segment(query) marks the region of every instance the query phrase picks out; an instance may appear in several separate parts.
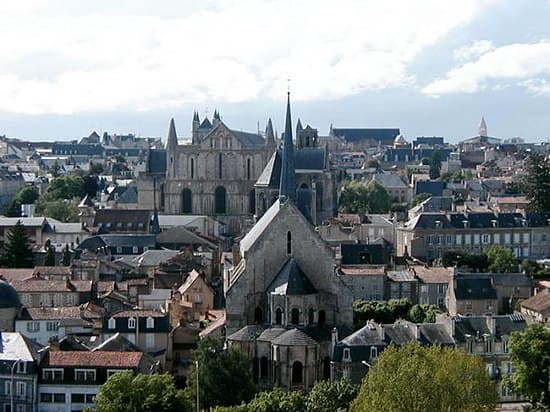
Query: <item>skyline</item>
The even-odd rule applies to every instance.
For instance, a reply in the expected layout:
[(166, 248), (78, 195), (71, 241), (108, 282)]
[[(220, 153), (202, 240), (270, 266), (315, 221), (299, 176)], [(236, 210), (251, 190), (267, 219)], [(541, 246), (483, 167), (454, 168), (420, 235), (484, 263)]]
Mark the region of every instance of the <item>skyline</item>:
[(418, 136), (442, 136), (452, 143), (475, 135), (482, 115), (486, 118), (490, 136), (504, 138), (521, 137), (530, 142), (550, 139), (550, 37), (546, 22), (550, 16), (550, 1), (473, 0), (450, 3), (428, 0), (412, 3), (400, 1), (380, 2), (347, 0), (343, 3), (281, 0), (263, 1), (159, 1), (121, 1), (114, 5), (105, 0), (94, 2), (36, 0), (24, 2), (6, 2), (0, 5), (0, 32), (7, 41), (0, 44), (0, 88), (5, 96), (0, 103), (0, 134), (31, 140), (70, 140), (89, 135), (91, 131), (165, 137), (170, 117), (175, 117), (179, 137), (189, 136), (193, 110), (202, 116), (217, 109), (230, 128), (253, 131), (264, 128), (269, 116), (279, 132), (283, 129), (285, 96), (289, 77), (294, 121), (299, 118), (326, 136), (331, 123), (336, 127), (398, 127), (409, 141)]

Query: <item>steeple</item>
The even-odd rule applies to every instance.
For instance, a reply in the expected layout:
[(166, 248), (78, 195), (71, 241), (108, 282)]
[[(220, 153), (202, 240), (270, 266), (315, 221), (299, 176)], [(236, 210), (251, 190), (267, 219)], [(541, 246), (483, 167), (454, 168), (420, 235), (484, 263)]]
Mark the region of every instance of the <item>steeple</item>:
[(197, 111), (194, 111), (193, 119), (192, 124), (192, 144), (198, 144), (198, 130), (200, 126), (200, 120), (199, 115)]
[(279, 192), (279, 197), (281, 200), (290, 199), (294, 201), (296, 192), (295, 183), (294, 152), (292, 133), (292, 127), (290, 105), (290, 92), (288, 92), (287, 99), (286, 121), (283, 144), (280, 187)]
[(274, 145), (275, 143), (275, 137), (273, 129), (271, 117), (270, 119), (269, 117), (265, 132), (266, 134), (266, 145)]
[(168, 135), (166, 143), (166, 150), (169, 151), (175, 151), (177, 147), (178, 143), (177, 137), (174, 120), (172, 117), (170, 120)]
[(479, 136), (487, 137), (487, 126), (484, 117), (482, 117), (478, 128), (478, 132)]

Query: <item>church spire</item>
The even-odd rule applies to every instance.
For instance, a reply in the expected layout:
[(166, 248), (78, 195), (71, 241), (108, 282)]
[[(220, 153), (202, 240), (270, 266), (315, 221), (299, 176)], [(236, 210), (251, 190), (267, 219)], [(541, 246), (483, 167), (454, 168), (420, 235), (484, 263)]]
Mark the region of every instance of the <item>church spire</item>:
[(266, 144), (269, 145), (273, 145), (275, 142), (275, 137), (273, 129), (271, 117), (270, 119), (269, 117), (268, 122), (266, 128), (265, 135), (266, 133)]
[(176, 148), (178, 144), (177, 136), (175, 126), (174, 120), (172, 117), (170, 120), (168, 135), (166, 145), (166, 149), (174, 151)]
[(282, 200), (288, 199), (295, 200), (295, 194), (296, 190), (295, 185), (294, 151), (293, 145), (291, 116), (290, 105), (290, 92), (288, 92), (287, 101), (286, 120), (283, 144), (280, 185), (279, 192), (279, 198)]
[(481, 121), (478, 128), (478, 132), (479, 136), (487, 137), (487, 126), (484, 118), (482, 115)]

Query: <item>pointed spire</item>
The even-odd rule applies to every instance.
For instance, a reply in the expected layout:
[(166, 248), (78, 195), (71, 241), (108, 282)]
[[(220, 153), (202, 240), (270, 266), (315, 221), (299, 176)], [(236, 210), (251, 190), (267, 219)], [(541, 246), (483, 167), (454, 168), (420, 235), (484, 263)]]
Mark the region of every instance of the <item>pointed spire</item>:
[(296, 128), (297, 132), (303, 130), (302, 124), (300, 118), (298, 118), (298, 120)]
[(173, 150), (177, 147), (178, 143), (175, 125), (174, 120), (172, 117), (170, 120), (168, 135), (166, 145), (166, 149), (169, 150)]
[(478, 132), (479, 136), (487, 137), (487, 126), (484, 118), (482, 115), (481, 121), (478, 128)]
[(288, 92), (287, 101), (286, 119), (283, 146), (281, 170), (281, 176), (279, 194), (279, 198), (282, 200), (288, 199), (295, 200), (295, 191), (296, 193), (295, 183), (294, 151), (292, 135), (292, 128), (290, 104), (290, 92)]
[(195, 111), (194, 110), (193, 121), (198, 122), (200, 122), (199, 115), (197, 111)]
[(275, 136), (274, 134), (272, 122), (271, 118), (269, 118), (268, 121), (266, 128), (266, 144), (274, 144), (275, 140)]

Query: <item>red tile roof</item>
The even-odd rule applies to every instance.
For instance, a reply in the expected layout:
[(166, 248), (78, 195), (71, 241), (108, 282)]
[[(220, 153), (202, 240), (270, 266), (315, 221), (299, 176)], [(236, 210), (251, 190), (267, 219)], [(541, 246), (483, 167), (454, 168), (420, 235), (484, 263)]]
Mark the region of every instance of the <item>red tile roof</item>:
[(97, 351), (93, 352), (79, 351), (50, 351), (48, 365), (54, 367), (99, 367), (122, 368), (138, 368), (144, 354), (141, 352), (125, 352)]

